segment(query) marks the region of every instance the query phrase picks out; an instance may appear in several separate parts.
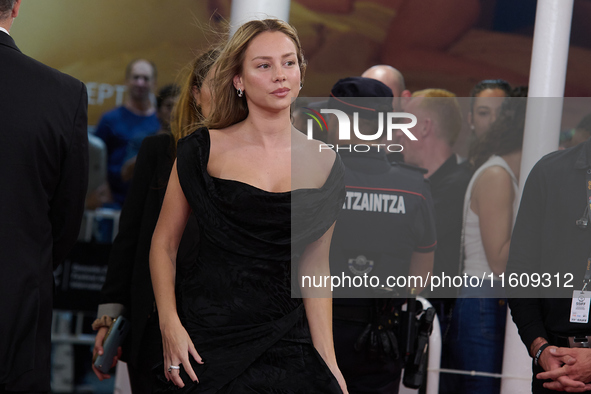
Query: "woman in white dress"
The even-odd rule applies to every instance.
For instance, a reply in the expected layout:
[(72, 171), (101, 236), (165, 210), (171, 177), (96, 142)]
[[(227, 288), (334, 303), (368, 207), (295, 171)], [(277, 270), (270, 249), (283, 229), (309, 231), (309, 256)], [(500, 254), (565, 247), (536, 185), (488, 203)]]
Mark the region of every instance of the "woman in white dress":
[[(453, 313), (449, 336), (454, 368), (492, 373), (501, 373), (506, 314), (506, 300), (499, 276), (504, 273), (507, 262), (514, 219), (518, 205), (518, 184), (525, 117), (526, 98), (509, 98), (504, 101), (497, 119), (473, 149), (469, 159), (476, 170), (468, 186), (464, 202), (463, 248), (462, 275), (466, 274), (475, 287), (467, 286), (462, 288)], [(488, 377), (460, 376), (456, 388), (456, 393), (498, 393), (500, 389), (500, 379)], [(480, 287), (481, 278), (485, 279)]]

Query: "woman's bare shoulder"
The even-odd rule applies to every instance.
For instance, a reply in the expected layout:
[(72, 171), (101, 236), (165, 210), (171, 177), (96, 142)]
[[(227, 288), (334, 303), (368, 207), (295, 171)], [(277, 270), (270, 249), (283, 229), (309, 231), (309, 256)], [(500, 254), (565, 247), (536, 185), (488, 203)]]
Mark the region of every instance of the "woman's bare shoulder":
[(293, 161), (292, 171), (294, 175), (300, 175), (304, 176), (313, 183), (315, 187), (320, 187), (324, 184), (332, 169), (336, 159), (336, 153), (321, 141), (309, 139), (304, 135), (297, 131), (301, 135), (294, 135), (292, 149), (292, 163)]
[(298, 131), (294, 135), (292, 142), (302, 156), (302, 157), (312, 161), (317, 165), (326, 168), (330, 171), (336, 157), (336, 153), (325, 143), (321, 141), (313, 139), (308, 139), (306, 135)]
[(511, 193), (513, 192), (513, 180), (511, 174), (503, 167), (496, 165), (488, 168), (483, 171), (475, 182), (473, 189), (473, 194), (477, 196), (484, 197), (488, 199), (496, 199), (500, 197), (511, 197)]
[(492, 165), (484, 170), (480, 175), (479, 180), (483, 179), (489, 182), (499, 182), (503, 183), (507, 181), (507, 180), (511, 181), (512, 177), (510, 173), (503, 167), (499, 165)]

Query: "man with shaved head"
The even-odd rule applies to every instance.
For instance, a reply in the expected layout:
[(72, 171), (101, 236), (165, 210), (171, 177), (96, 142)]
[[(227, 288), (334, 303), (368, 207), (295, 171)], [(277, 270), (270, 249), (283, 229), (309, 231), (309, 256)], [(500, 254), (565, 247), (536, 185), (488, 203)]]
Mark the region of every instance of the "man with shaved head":
[[(401, 98), (411, 98), (411, 92), (406, 89), (403, 75), (394, 67), (387, 65), (374, 65), (365, 71), (362, 75), (362, 77), (378, 80), (391, 89), (393, 94), (392, 107), (394, 112), (402, 112), (402, 102)], [(393, 152), (387, 154), (388, 160), (392, 162), (402, 162), (405, 161), (401, 152)], [(392, 143), (398, 143), (398, 137), (394, 136)]]
[(394, 97), (393, 102), (393, 107), (395, 111), (401, 110), (401, 96), (406, 98), (411, 97), (411, 92), (406, 89), (403, 75), (394, 67), (387, 65), (374, 65), (365, 71), (361, 76), (367, 78), (375, 79), (383, 83), (391, 89)]

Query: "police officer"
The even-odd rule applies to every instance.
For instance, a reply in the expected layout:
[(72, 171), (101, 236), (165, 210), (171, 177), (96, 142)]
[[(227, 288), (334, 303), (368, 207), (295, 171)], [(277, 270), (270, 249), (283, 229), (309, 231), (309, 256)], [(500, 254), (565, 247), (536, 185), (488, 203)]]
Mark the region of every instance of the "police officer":
[[(392, 111), (392, 90), (377, 80), (359, 77), (340, 79), (332, 88), (327, 107), (335, 114), (330, 116), (328, 126), (330, 143), (341, 156), (345, 169), (346, 200), (334, 231), (330, 254), (331, 274), (342, 279), (341, 286), (333, 289), (333, 329), (337, 361), (347, 382), (350, 393), (398, 393), (403, 359), (398, 349), (396, 315), (410, 287), (419, 292), (425, 285), (418, 277), (425, 279), (432, 267), (436, 239), (433, 206), (428, 182), (424, 178), (420, 168), (402, 164), (390, 164), (385, 154), (402, 149), (387, 138), (387, 113)], [(349, 139), (338, 139), (346, 135), (340, 130), (343, 114), (347, 115), (351, 127)], [(414, 282), (408, 276), (415, 276)]]

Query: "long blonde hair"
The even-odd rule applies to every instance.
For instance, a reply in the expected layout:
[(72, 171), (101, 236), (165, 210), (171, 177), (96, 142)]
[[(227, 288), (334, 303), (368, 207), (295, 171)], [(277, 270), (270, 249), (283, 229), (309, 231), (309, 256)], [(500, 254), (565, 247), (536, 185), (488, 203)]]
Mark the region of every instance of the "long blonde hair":
[(233, 77), (241, 74), (246, 50), (251, 41), (259, 34), (265, 32), (281, 32), (292, 40), (296, 48), (296, 55), (301, 75), (301, 82), (303, 82), (306, 66), (301, 45), (295, 29), (287, 23), (278, 19), (267, 19), (263, 20), (255, 20), (247, 22), (240, 27), (224, 47), (214, 65), (215, 71), (213, 86), (213, 104), (212, 112), (203, 124), (211, 129), (220, 129), (228, 127), (245, 119), (248, 115), (248, 109), (245, 97), (238, 97), (233, 84)]
[(178, 140), (190, 134), (196, 129), (198, 125), (203, 123), (204, 117), (200, 107), (196, 102), (193, 95), (193, 88), (195, 87), (199, 90), (201, 90), (205, 79), (211, 68), (220, 54), (220, 49), (214, 48), (198, 56), (191, 64), (183, 83), (179, 97), (174, 107), (171, 122), (171, 131), (175, 141), (175, 147)]

